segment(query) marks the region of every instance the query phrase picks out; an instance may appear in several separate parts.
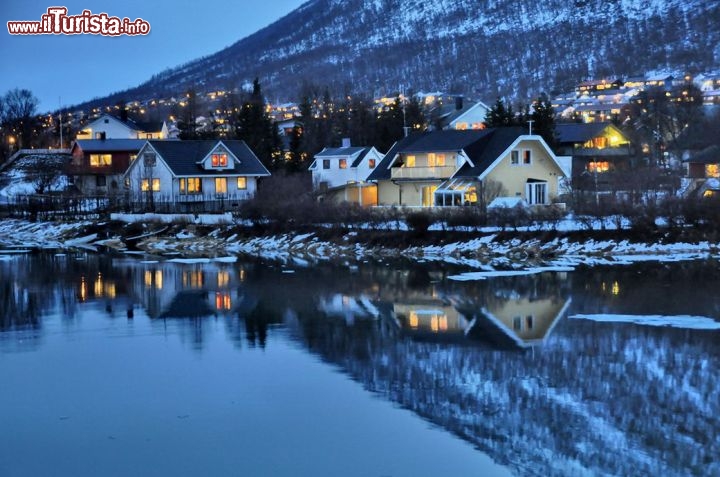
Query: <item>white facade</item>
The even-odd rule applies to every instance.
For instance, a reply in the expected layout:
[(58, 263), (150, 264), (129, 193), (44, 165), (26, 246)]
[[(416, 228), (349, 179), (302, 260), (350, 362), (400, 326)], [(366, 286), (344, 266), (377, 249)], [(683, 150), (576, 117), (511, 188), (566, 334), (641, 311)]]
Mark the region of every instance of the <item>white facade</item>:
[[(133, 199), (144, 202), (148, 201), (151, 193), (155, 202), (171, 202), (175, 203), (212, 201), (219, 200), (240, 201), (252, 198), (257, 190), (257, 175), (238, 175), (231, 169), (234, 167), (232, 154), (216, 147), (201, 164), (204, 171), (213, 170), (211, 175), (204, 172), (187, 175), (176, 175), (158, 153), (147, 143), (141, 150), (135, 160), (130, 166), (124, 177), (125, 185)], [(228, 154), (228, 167), (212, 167), (209, 163), (211, 155), (217, 152), (223, 152)], [(155, 161), (151, 160), (154, 153)]]
[(168, 138), (168, 131), (166, 123), (163, 122), (161, 131), (152, 131), (148, 132), (135, 129), (118, 119), (110, 115), (106, 114), (85, 126), (77, 135), (76, 140), (91, 139), (163, 139)]
[[(343, 149), (349, 148), (325, 149), (319, 153), (309, 168), (312, 172), (313, 184), (315, 188), (325, 187), (329, 189), (344, 186), (350, 183), (356, 183), (365, 182), (368, 176), (380, 162), (383, 156), (373, 147), (366, 153), (366, 148), (352, 148), (352, 154), (342, 153)], [(365, 154), (361, 161), (353, 167), (354, 162), (363, 154)]]
[(484, 122), (490, 108), (482, 102), (478, 102), (466, 111), (451, 121), (448, 126), (448, 129), (459, 130), (475, 130), (484, 128)]

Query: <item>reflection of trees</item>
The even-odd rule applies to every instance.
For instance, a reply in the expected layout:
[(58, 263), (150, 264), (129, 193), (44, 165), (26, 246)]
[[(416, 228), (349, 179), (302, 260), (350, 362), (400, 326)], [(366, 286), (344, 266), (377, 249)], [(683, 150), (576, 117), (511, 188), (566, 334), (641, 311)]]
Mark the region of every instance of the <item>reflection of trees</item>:
[(399, 339), (383, 322), (359, 322), (351, 328), (343, 322), (319, 319), (308, 313), (298, 313), (299, 320), (293, 328), (310, 350), (339, 365), (371, 391), (378, 392), (468, 440), (518, 472), (551, 475), (585, 471), (618, 475), (681, 475), (704, 472), (714, 456), (720, 455), (720, 443), (713, 437), (720, 426), (720, 404), (714, 397), (719, 382), (715, 371), (720, 363), (711, 335), (680, 331), (607, 326), (600, 330), (572, 321), (564, 321), (549, 345), (532, 353), (518, 354), (471, 347), (454, 347)]

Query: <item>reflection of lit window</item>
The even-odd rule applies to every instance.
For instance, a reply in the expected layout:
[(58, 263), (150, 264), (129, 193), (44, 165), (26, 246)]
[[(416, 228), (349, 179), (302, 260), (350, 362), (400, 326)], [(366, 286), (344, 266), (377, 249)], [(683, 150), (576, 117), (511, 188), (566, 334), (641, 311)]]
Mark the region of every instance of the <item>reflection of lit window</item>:
[(611, 293), (614, 295), (619, 295), (620, 293), (620, 286), (618, 282), (616, 281), (614, 282), (613, 283)]
[(104, 294), (104, 286), (103, 279), (101, 273), (98, 273), (98, 276), (94, 283), (94, 295), (97, 297), (102, 297)]
[(217, 292), (215, 297), (216, 301), (215, 305), (217, 310), (223, 310), (227, 311), (231, 309), (231, 298), (229, 294), (225, 293), (221, 293)]
[(241, 268), (239, 272), (239, 277), (240, 281), (244, 281), (246, 277), (246, 272), (244, 268)]
[(80, 293), (80, 300), (84, 302), (87, 298), (87, 291), (88, 293), (87, 284), (84, 275), (82, 278), (81, 276)]
[(344, 296), (343, 294), (342, 299), (342, 303), (344, 307), (346, 307), (350, 305), (350, 297), (348, 296)]
[(147, 269), (144, 273), (144, 284), (146, 288), (148, 288), (152, 287), (153, 281), (153, 276), (151, 271)]
[(419, 327), (419, 318), (416, 312), (410, 312), (409, 317), (409, 323), (410, 327), (415, 328)]
[(220, 271), (218, 272), (217, 281), (217, 286), (220, 287), (224, 287), (228, 285), (229, 283), (229, 273), (226, 271)]
[(182, 280), (183, 287), (188, 288), (201, 288), (204, 284), (204, 273), (200, 270), (191, 270), (187, 271), (183, 271)]
[(105, 296), (106, 296), (113, 299), (116, 297), (116, 287), (114, 283), (111, 282), (106, 284), (105, 289)]
[(437, 332), (439, 328), (438, 323), (438, 316), (436, 315), (432, 315), (431, 318), (431, 329), (433, 332)]
[(158, 290), (163, 288), (163, 272), (160, 270), (156, 270), (154, 276), (155, 282), (155, 286)]

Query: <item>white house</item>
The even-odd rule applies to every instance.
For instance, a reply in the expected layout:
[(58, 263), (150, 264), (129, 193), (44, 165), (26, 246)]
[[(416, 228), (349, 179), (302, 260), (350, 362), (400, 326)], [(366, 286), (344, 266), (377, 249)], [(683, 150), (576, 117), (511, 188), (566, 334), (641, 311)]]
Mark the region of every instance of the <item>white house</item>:
[(102, 116), (86, 125), (77, 135), (77, 140), (94, 139), (166, 139), (170, 136), (167, 125), (164, 121), (152, 122), (136, 122), (129, 119), (124, 119), (108, 114), (103, 114)]
[(469, 106), (461, 109), (457, 111), (450, 117), (447, 129), (462, 130), (474, 130), (483, 129), (485, 119), (490, 109), (487, 105), (479, 101)]
[(346, 201), (366, 205), (377, 205), (377, 194), (375, 184), (371, 184), (366, 181), (367, 177), (381, 161), (383, 157), (374, 147), (351, 147), (349, 140), (345, 139), (341, 148), (326, 148), (316, 155), (309, 168), (312, 173), (314, 188), (324, 193), (326, 197), (338, 201)]
[(184, 204), (189, 208), (202, 208), (203, 203), (225, 201), (232, 206), (255, 195), (258, 178), (269, 176), (269, 172), (243, 140), (211, 140), (169, 141), (147, 141), (124, 175), (124, 182), (129, 191), (131, 202), (154, 206), (160, 203)]

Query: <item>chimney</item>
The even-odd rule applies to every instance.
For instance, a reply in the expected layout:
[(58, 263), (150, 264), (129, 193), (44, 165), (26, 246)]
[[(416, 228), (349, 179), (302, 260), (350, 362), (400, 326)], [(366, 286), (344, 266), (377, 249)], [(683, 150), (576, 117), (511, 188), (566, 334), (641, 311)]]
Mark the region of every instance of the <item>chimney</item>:
[(456, 96), (455, 99), (455, 109), (458, 110), (458, 111), (463, 109), (463, 96)]
[(343, 148), (347, 148), (351, 147), (351, 139), (349, 138), (343, 138), (342, 141), (342, 146)]

